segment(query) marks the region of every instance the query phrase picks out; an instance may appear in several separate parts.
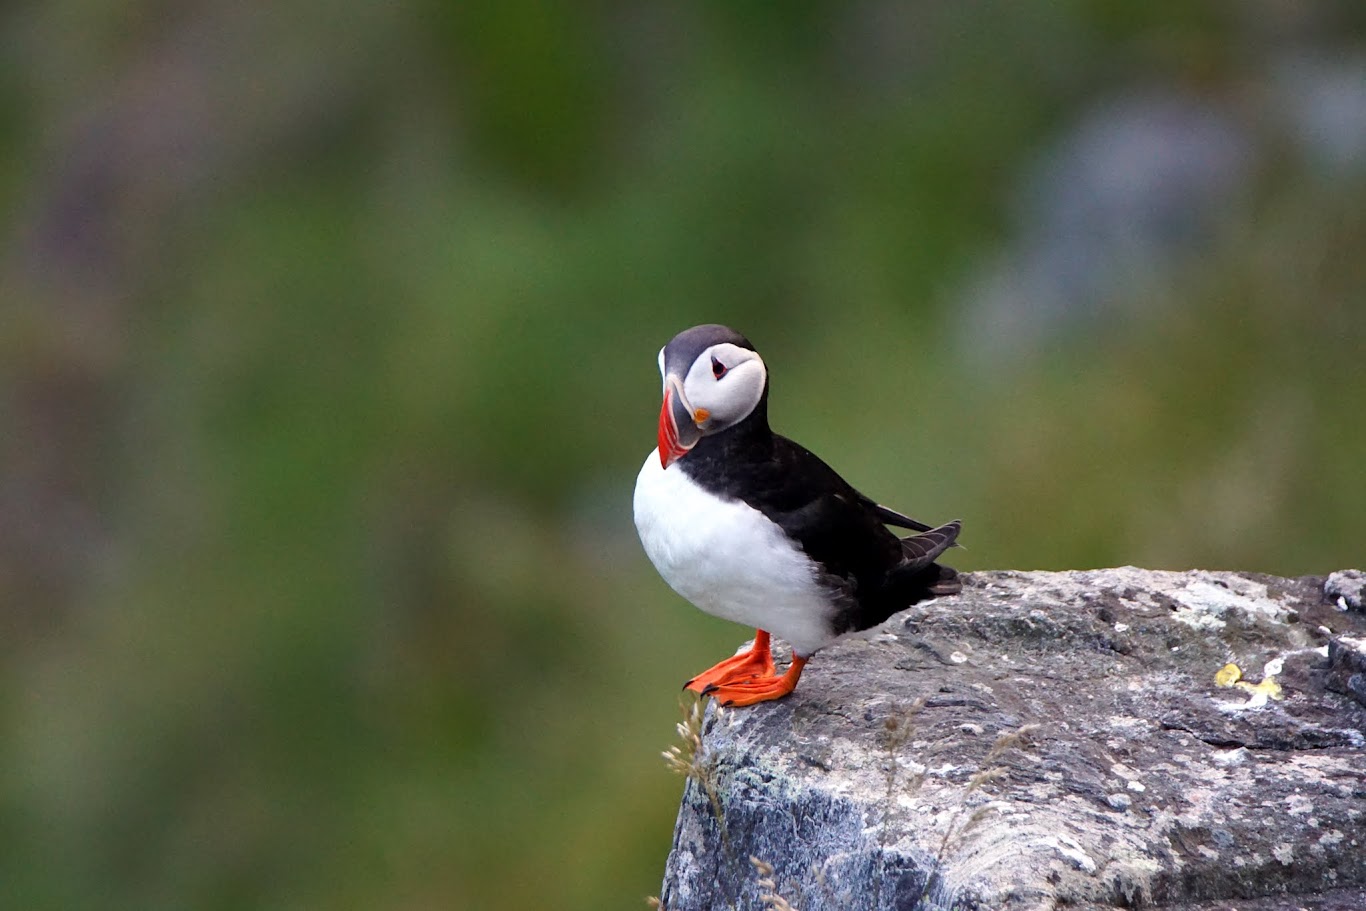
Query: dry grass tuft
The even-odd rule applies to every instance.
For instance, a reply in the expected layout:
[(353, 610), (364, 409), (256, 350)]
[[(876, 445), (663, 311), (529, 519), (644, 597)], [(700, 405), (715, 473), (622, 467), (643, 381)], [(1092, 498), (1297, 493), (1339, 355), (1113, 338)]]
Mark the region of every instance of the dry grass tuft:
[[(723, 847), (730, 849), (716, 775), (717, 758), (705, 747), (703, 736), (707, 699), (694, 699), (680, 702), (682, 720), (675, 725), (680, 741), (661, 753), (667, 767), (672, 771), (696, 782), (706, 795), (719, 830)], [(726, 710), (719, 705), (714, 709), (718, 723), (727, 720)]]

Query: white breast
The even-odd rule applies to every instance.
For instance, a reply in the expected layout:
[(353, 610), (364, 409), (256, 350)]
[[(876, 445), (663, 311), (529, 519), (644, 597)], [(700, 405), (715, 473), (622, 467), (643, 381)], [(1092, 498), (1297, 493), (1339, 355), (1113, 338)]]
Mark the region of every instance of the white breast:
[(647, 458), (637, 478), (634, 497), (634, 518), (644, 549), (661, 576), (679, 594), (707, 613), (767, 631), (788, 641), (800, 654), (809, 655), (833, 639), (829, 621), (834, 608), (827, 590), (818, 583), (815, 566), (775, 523), (743, 502), (718, 498), (693, 482), (677, 465), (662, 469), (657, 450)]

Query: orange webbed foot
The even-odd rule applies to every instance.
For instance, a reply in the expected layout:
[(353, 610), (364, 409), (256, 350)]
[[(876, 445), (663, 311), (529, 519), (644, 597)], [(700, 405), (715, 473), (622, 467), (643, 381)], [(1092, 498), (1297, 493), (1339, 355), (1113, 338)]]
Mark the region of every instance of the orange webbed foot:
[(742, 681), (738, 680), (707, 686), (702, 692), (716, 700), (720, 705), (740, 707), (781, 698), (789, 694), (795, 689), (807, 659), (795, 655), (787, 671), (781, 676), (773, 675)]
[(687, 682), (683, 688), (703, 693), (710, 687), (721, 686), (728, 683), (746, 681), (756, 678), (771, 677), (776, 673), (771, 651), (771, 641), (769, 633), (763, 630), (757, 630), (752, 648), (720, 662)]

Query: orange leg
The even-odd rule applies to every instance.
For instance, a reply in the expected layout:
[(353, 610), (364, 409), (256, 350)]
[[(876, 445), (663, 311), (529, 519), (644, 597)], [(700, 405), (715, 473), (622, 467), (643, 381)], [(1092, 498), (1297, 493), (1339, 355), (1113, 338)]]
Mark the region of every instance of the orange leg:
[(808, 659), (794, 654), (792, 662), (787, 671), (781, 676), (771, 675), (745, 681), (733, 681), (710, 685), (703, 690), (704, 695), (709, 695), (723, 706), (744, 706), (780, 698), (789, 694), (794, 690)]
[(770, 634), (763, 630), (756, 630), (753, 646), (747, 651), (720, 662), (687, 682), (684, 688), (702, 693), (709, 687), (723, 685), (729, 682), (747, 680), (757, 677), (767, 677), (775, 674), (775, 667), (772, 659)]

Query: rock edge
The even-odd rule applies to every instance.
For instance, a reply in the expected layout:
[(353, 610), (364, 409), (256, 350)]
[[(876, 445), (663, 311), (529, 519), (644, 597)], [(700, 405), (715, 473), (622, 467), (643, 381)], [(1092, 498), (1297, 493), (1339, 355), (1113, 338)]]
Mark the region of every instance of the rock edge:
[[(911, 607), (869, 634), (841, 641), (815, 657), (793, 697), (747, 709), (707, 710), (702, 752), (685, 788), (660, 899), (666, 911), (774, 908), (944, 909), (1163, 908), (1204, 911), (1237, 899), (1240, 911), (1289, 907), (1325, 911), (1366, 908), (1366, 617), (1343, 609), (1340, 590), (1327, 594), (1323, 577), (1292, 579), (1235, 572), (1167, 572), (1127, 568), (1071, 572), (983, 572), (966, 575), (963, 593)], [(1214, 675), (1232, 662), (1244, 677), (1234, 686), (1216, 686)], [(766, 876), (750, 862), (751, 855), (772, 869)]]

